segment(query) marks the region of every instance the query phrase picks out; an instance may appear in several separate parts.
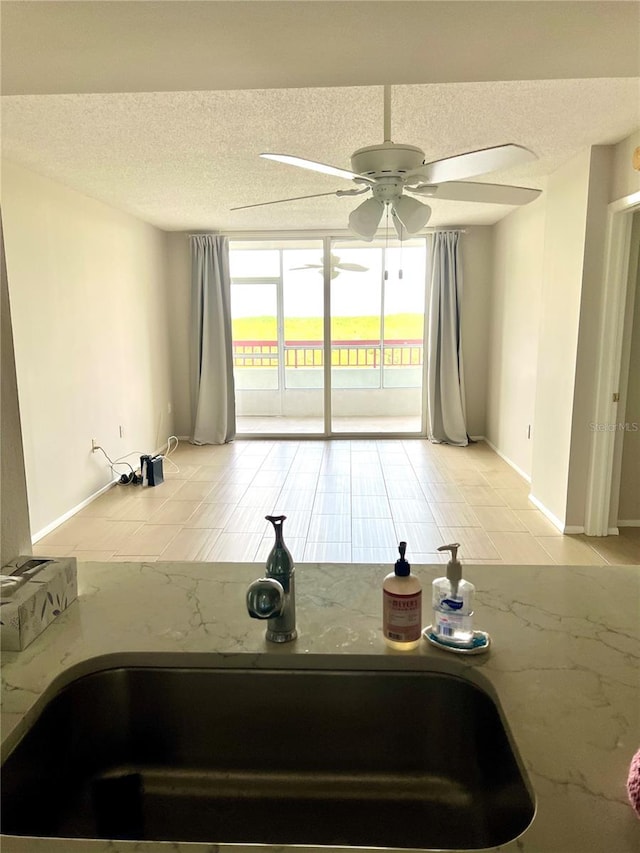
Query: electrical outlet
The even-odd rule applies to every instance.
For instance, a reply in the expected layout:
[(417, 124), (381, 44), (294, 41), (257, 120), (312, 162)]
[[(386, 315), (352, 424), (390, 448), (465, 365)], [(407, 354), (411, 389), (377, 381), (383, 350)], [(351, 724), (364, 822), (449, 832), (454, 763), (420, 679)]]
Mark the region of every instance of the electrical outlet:
[(97, 448), (98, 450), (98, 445), (96, 440), (93, 438), (92, 437), (91, 444), (91, 448), (92, 452), (96, 452)]

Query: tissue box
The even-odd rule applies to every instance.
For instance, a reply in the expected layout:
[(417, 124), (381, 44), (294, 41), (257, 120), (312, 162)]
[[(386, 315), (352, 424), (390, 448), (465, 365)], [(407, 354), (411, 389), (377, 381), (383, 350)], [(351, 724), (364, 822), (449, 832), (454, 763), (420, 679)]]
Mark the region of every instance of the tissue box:
[[(77, 597), (77, 558), (45, 558), (22, 556), (2, 568), (2, 575), (10, 577), (11, 581), (4, 583), (0, 598), (0, 645), (3, 650), (13, 651), (22, 650), (38, 636)], [(15, 590), (16, 584), (11, 582), (16, 580), (23, 583)]]

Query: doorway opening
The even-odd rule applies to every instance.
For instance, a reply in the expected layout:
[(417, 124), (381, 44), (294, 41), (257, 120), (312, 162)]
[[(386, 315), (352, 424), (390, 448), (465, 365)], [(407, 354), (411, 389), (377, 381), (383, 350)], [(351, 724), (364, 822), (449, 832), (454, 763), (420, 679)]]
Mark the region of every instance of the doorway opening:
[(634, 216), (640, 209), (640, 191), (609, 204), (605, 260), (602, 312), (599, 340), (599, 354), (593, 423), (598, 424), (613, 425), (616, 429), (597, 429), (592, 432), (585, 509), (585, 533), (589, 536), (605, 536), (618, 533), (617, 518), (620, 482), (621, 446), (616, 440), (617, 425), (619, 421), (620, 385), (625, 379), (623, 363), (623, 343), (625, 339), (625, 319), (628, 315), (631, 286), (635, 287), (636, 277), (629, 275), (633, 259), (633, 230)]
[(615, 425), (615, 431), (610, 518), (610, 527), (617, 527), (619, 532), (624, 528), (635, 528), (640, 535), (640, 422), (640, 210), (636, 210), (632, 216), (629, 264), (622, 344), (619, 390), (620, 400), (619, 410), (620, 416)]

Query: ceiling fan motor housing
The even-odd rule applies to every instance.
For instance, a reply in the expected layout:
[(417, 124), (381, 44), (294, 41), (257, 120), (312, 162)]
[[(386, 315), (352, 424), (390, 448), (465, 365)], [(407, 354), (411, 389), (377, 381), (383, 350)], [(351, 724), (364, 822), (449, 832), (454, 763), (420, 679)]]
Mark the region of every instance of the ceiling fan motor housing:
[(373, 197), (383, 203), (389, 203), (399, 199), (402, 194), (403, 188), (403, 180), (394, 176), (385, 176), (377, 178), (375, 183), (371, 188)]
[(419, 147), (403, 144), (398, 144), (391, 142), (385, 142), (379, 145), (369, 146), (358, 149), (351, 155), (351, 164), (353, 172), (373, 178), (394, 175), (402, 175), (417, 169), (424, 163), (425, 153)]

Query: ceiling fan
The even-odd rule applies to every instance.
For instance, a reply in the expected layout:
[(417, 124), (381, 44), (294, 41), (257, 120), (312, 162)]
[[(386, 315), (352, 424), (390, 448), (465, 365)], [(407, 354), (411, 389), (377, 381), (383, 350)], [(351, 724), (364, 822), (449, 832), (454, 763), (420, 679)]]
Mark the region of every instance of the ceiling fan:
[(429, 220), (431, 208), (412, 195), (451, 200), (516, 205), (529, 203), (539, 196), (541, 191), (537, 189), (497, 184), (469, 182), (464, 179), (525, 163), (538, 158), (533, 152), (520, 145), (506, 144), (468, 152), (428, 163), (422, 150), (416, 146), (391, 142), (391, 86), (384, 85), (384, 143), (358, 149), (351, 155), (351, 171), (288, 154), (260, 153), (261, 157), (352, 181), (356, 186), (350, 189), (277, 200), (231, 208), (237, 210), (324, 196), (353, 196), (371, 192), (371, 196), (352, 211), (349, 217), (349, 228), (364, 240), (372, 242), (386, 208), (391, 215), (396, 232), (401, 240), (419, 232)]
[[(330, 253), (330, 275), (331, 279), (335, 279), (340, 273), (340, 271), (348, 271), (363, 272), (368, 271), (368, 267), (355, 263), (343, 262), (335, 253)], [(292, 267), (291, 270), (317, 269), (322, 273), (325, 265), (321, 264), (306, 264), (299, 267)]]

